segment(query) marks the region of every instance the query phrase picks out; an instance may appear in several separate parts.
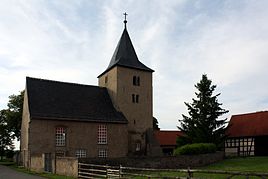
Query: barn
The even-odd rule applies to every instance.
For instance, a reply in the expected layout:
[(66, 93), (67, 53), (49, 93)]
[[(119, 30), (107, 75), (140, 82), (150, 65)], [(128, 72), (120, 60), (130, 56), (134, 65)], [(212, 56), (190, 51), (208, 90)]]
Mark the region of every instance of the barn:
[(262, 111), (260, 112), (251, 113), (245, 114), (233, 115), (230, 120), (226, 133), (228, 138), (225, 140), (225, 150), (226, 156), (268, 156), (268, 111)]

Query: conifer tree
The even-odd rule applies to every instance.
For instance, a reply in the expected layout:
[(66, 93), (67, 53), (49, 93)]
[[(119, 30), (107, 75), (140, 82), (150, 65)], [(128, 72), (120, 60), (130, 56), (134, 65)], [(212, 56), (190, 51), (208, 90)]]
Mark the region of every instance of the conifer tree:
[(213, 143), (220, 147), (224, 139), (225, 129), (226, 128), (225, 124), (227, 119), (217, 119), (222, 115), (229, 112), (229, 111), (221, 108), (222, 103), (219, 103), (217, 97), (221, 94), (212, 95), (217, 85), (212, 85), (212, 81), (207, 78), (207, 75), (203, 74), (201, 80), (194, 86), (197, 88), (198, 92), (195, 93), (197, 99), (192, 99), (192, 103), (185, 103), (188, 109), (189, 116), (182, 115), (182, 120), (179, 120), (181, 125), (177, 127), (185, 134), (183, 137), (179, 137), (177, 141), (179, 147), (180, 146), (190, 143)]

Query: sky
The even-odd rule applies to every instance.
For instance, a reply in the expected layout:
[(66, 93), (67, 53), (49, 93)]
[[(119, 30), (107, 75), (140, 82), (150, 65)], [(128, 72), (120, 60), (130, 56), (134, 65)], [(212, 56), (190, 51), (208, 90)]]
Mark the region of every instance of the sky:
[(93, 85), (98, 85), (97, 76), (103, 72), (107, 67), (122, 33), (124, 26), (123, 22), (124, 18), (123, 13), (127, 11), (127, 28), (139, 60), (147, 66), (155, 70), (153, 74), (153, 114), (158, 120), (161, 129), (177, 130), (178, 120), (182, 120), (182, 114), (188, 114), (184, 102), (191, 102), (195, 95), (196, 90), (194, 86), (201, 78), (203, 73), (207, 75), (217, 87), (215, 93), (222, 93), (218, 98), (224, 109), (228, 109), (229, 113), (222, 117), (230, 119), (231, 115), (267, 110), (268, 102), (268, 0), (168, 0), (164, 1), (156, 0), (102, 0), (98, 1), (78, 0), (0, 0), (1, 4), (0, 9), (0, 109), (5, 109), (10, 95), (17, 94), (25, 88), (26, 76), (45, 79)]

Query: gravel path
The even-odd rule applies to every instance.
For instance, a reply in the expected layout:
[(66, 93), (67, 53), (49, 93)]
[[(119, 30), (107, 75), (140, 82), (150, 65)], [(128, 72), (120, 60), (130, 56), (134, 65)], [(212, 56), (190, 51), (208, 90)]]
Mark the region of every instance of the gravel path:
[(0, 179), (46, 179), (42, 177), (41, 177), (28, 174), (20, 172), (17, 171), (10, 168), (6, 166), (0, 165)]

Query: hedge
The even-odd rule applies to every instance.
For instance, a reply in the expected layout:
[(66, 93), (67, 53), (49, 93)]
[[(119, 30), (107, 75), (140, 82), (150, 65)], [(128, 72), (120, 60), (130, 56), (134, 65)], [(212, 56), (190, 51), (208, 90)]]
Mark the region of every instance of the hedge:
[(211, 143), (197, 143), (193, 144), (188, 144), (178, 148), (174, 150), (174, 154), (175, 156), (180, 155), (193, 155), (202, 154), (211, 153), (215, 153), (217, 149), (216, 145)]

